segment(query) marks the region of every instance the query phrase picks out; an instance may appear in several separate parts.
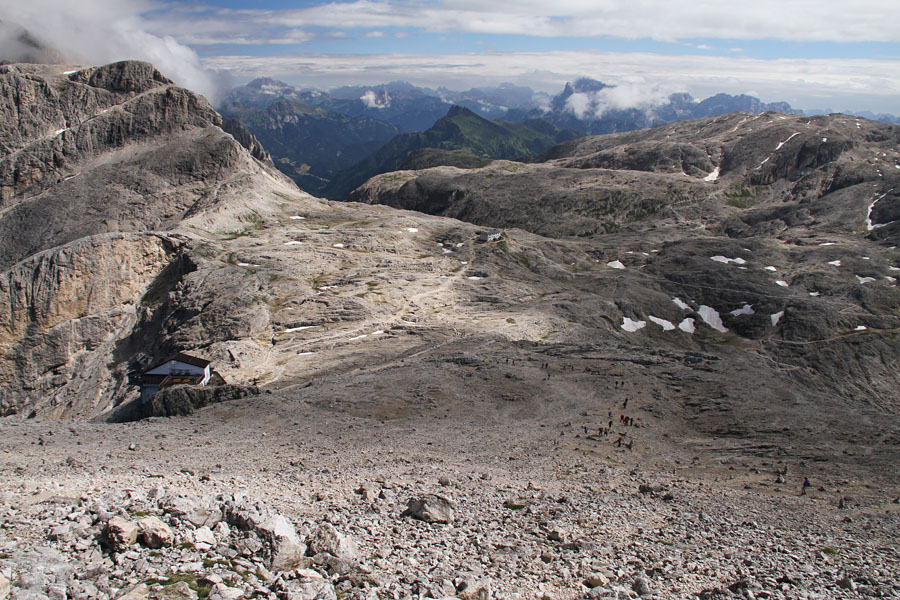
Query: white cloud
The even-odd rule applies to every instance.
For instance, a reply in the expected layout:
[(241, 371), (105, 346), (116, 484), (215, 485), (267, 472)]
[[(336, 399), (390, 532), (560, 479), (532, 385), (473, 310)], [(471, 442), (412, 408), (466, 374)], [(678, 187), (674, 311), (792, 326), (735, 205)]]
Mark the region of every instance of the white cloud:
[[(306, 29), (317, 28), (366, 29), (409, 28), (434, 32), (446, 32), (523, 35), (547, 37), (607, 37), (633, 39), (652, 39), (669, 42), (691, 39), (758, 39), (762, 38), (797, 41), (827, 41), (842, 42), (875, 41), (889, 42), (900, 41), (900, 4), (894, 0), (869, 0), (863, 11), (853, 0), (834, 0), (824, 3), (819, 0), (757, 0), (753, 2), (722, 2), (718, 0), (694, 0), (690, 2), (673, 2), (669, 0), (560, 0), (550, 3), (543, 0), (521, 0), (503, 3), (487, 3), (480, 0), (441, 0), (437, 2), (421, 0), (358, 0), (354, 2), (330, 2), (307, 8), (283, 10), (207, 11), (197, 17), (214, 22), (230, 19), (261, 28)], [(229, 27), (220, 25), (223, 32)]]
[[(150, 33), (142, 14), (153, 8), (152, 3), (141, 0), (81, 0), (74, 2), (51, 0), (29, 0), (7, 3), (2, 16), (3, 20), (23, 27), (45, 44), (59, 51), (68, 62), (90, 64), (101, 64), (129, 59), (150, 61), (166, 75), (180, 84), (206, 95), (213, 101), (216, 95), (217, 87), (215, 76), (203, 67), (194, 51), (170, 36)], [(11, 46), (7, 40), (0, 40), (0, 50), (5, 58), (15, 60), (15, 56), (6, 54)]]
[(574, 114), (577, 118), (582, 119), (591, 111), (591, 97), (586, 93), (574, 93), (566, 101), (566, 109)]

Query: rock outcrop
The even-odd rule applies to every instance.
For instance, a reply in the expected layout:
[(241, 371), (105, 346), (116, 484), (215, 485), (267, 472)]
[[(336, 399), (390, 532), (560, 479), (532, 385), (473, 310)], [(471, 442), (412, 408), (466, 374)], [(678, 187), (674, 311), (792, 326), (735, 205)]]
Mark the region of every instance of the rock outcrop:
[[(240, 127), (229, 127), (239, 140), (223, 130), (224, 122), (204, 98), (174, 84), (148, 63), (130, 61), (82, 69), (30, 64), (0, 65), (0, 298), (0, 414), (47, 414), (59, 417), (83, 417), (103, 412), (135, 392), (127, 374), (139, 354), (148, 355), (173, 349), (131, 343), (160, 300), (158, 293), (177, 285), (184, 259), (181, 248), (198, 231), (233, 231), (269, 213), (289, 194), (300, 196), (295, 187), (273, 169), (255, 139)], [(179, 236), (168, 235), (189, 222), (191, 229)]]

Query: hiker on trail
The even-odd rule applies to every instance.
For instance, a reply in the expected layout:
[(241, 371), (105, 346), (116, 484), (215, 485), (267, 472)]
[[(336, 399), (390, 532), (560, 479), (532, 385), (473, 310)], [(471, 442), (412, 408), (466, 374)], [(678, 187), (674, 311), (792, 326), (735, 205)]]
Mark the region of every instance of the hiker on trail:
[[(610, 418), (609, 422), (608, 423), (608, 427), (610, 430), (613, 424), (613, 420)], [(611, 417), (611, 415), (609, 416)]]
[(807, 477), (804, 477), (804, 481), (802, 485), (801, 494), (802, 495), (806, 495), (807, 491), (807, 489), (812, 485)]
[(617, 447), (621, 447), (623, 439), (621, 436), (616, 440), (615, 445)]
[(629, 398), (626, 397), (623, 404), (623, 408), (627, 408), (628, 403), (629, 399)]

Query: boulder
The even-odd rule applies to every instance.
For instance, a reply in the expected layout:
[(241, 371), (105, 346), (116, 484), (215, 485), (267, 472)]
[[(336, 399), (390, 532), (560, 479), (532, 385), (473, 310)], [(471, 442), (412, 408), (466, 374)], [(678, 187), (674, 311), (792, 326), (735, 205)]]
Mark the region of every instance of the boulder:
[(329, 523), (322, 523), (315, 532), (307, 541), (309, 551), (313, 554), (326, 553), (346, 561), (355, 562), (359, 560), (358, 548), (352, 539), (340, 533)]
[(122, 594), (118, 596), (117, 600), (145, 600), (147, 597), (149, 589), (147, 585), (143, 583), (140, 583), (124, 590)]
[(275, 514), (271, 516), (257, 526), (256, 532), (265, 545), (269, 561), (268, 568), (277, 571), (284, 571), (292, 569), (298, 566), (306, 553), (307, 547), (299, 539), (293, 526), (284, 516)]
[(5, 600), (9, 597), (11, 588), (11, 584), (9, 580), (4, 576), (0, 573), (0, 600)]
[(186, 582), (182, 581), (174, 584), (163, 586), (158, 589), (151, 589), (147, 597), (151, 600), (197, 600), (198, 596), (196, 592), (190, 588)]
[(137, 539), (139, 529), (137, 525), (120, 517), (113, 517), (107, 523), (105, 530), (105, 539), (108, 546), (114, 551), (121, 551), (135, 543)]
[(149, 516), (143, 518), (138, 521), (137, 525), (139, 529), (139, 538), (142, 544), (147, 547), (156, 549), (173, 545), (174, 539), (174, 535), (170, 527), (155, 516)]
[(447, 498), (437, 495), (427, 495), (420, 498), (409, 500), (407, 507), (400, 516), (407, 516), (430, 523), (452, 523), (454, 518), (453, 504)]
[(637, 577), (634, 581), (632, 585), (632, 590), (639, 595), (642, 596), (648, 595), (652, 593), (652, 591), (647, 580), (643, 577)]
[(216, 543), (216, 539), (215, 536), (210, 528), (206, 526), (203, 526), (194, 531), (194, 542), (199, 546), (215, 547)]
[(244, 593), (242, 589), (227, 586), (222, 583), (216, 583), (211, 589), (208, 598), (211, 600), (237, 600), (244, 596)]
[(277, 591), (279, 600), (337, 600), (337, 595), (333, 585), (321, 577), (304, 576), (300, 576), (295, 579), (286, 581), (280, 580), (277, 585), (272, 587)]

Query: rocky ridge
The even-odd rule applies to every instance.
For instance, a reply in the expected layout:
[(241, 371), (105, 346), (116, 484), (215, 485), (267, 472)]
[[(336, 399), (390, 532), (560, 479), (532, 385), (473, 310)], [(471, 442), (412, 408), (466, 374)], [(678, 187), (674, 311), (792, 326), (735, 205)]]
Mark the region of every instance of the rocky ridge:
[(252, 157), (250, 151), (265, 159), (251, 134), (235, 130), (249, 151), (222, 129), (222, 119), (202, 97), (175, 85), (147, 63), (129, 61), (100, 67), (73, 69), (41, 65), (3, 65), (0, 69), (0, 148), (0, 258), (3, 325), (0, 329), (0, 415), (38, 407), (57, 416), (88, 416), (109, 407), (126, 393), (127, 364), (121, 355), (124, 341), (150, 309), (145, 293), (178, 268), (182, 247), (195, 233), (171, 234), (182, 226), (209, 232), (232, 230), (271, 211), (282, 195), (299, 193), (284, 177)]

